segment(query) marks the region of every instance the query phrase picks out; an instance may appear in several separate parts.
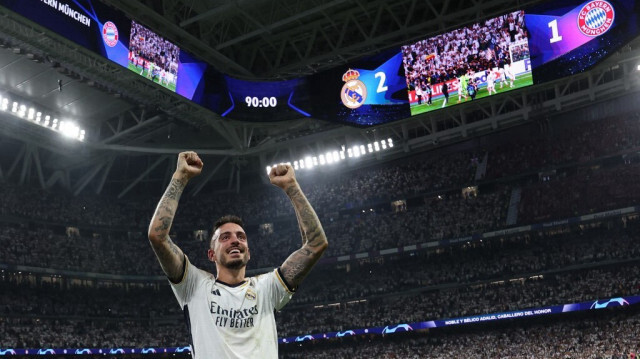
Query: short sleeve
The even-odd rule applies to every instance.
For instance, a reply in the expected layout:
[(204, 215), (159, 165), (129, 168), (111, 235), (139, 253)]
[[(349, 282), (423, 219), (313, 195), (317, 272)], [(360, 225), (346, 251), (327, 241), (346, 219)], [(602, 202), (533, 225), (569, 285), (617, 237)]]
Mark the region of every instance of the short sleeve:
[(260, 288), (266, 295), (263, 297), (269, 302), (265, 304), (269, 307), (279, 311), (290, 301), (294, 292), (289, 287), (286, 282), (281, 276), (278, 269), (275, 269), (271, 272), (258, 276), (258, 285), (262, 288)]
[(169, 281), (175, 296), (182, 308), (189, 303), (200, 283), (206, 279), (205, 273), (190, 263), (187, 256), (185, 254), (185, 268), (183, 276), (180, 282), (176, 283)]

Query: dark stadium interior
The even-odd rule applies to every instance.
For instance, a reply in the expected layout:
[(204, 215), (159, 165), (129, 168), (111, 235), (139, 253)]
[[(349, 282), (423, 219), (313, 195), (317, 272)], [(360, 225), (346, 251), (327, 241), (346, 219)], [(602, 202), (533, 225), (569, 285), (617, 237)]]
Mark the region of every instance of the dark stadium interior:
[[(248, 275), (265, 273), (280, 265), (300, 244), (300, 231), (290, 199), (269, 183), (266, 166), (358, 145), (394, 139), (388, 149), (326, 166), (296, 170), (297, 179), (321, 221), (329, 243), (327, 251), (285, 308), (276, 314), (278, 339), (310, 335), (451, 319), (591, 302), (599, 308), (599, 301), (640, 296), (640, 40), (635, 39), (607, 55), (599, 64), (581, 73), (456, 106), (367, 127), (303, 116), (283, 121), (246, 121), (222, 116), (103, 58), (9, 9), (10, 1), (0, 1), (0, 98), (9, 97), (64, 118), (74, 118), (88, 132), (85, 141), (73, 141), (24, 120), (2, 108), (0, 114), (0, 357), (14, 350), (105, 348), (179, 348), (191, 345), (183, 314), (146, 236), (152, 214), (175, 169), (177, 152), (194, 149), (204, 161), (204, 171), (184, 190), (170, 235), (197, 268), (215, 271), (206, 254), (214, 220), (229, 213), (243, 217), (251, 251)], [(278, 81), (338, 71), (353, 61), (486, 19), (545, 2), (540, 0), (508, 1), (417, 0), (254, 1), (100, 0), (103, 5), (143, 24), (227, 75), (247, 81)], [(279, 358), (571, 358), (630, 359), (640, 352), (640, 303), (601, 309), (415, 330), (406, 333), (353, 335), (336, 338), (279, 342)], [(51, 357), (192, 358), (187, 349), (179, 353), (74, 355), (70, 352)]]

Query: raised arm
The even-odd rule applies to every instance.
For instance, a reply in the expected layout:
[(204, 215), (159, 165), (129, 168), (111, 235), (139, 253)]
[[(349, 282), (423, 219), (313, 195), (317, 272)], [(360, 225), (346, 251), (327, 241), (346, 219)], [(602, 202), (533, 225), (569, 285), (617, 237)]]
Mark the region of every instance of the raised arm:
[(271, 183), (283, 189), (292, 202), (297, 218), (302, 238), (302, 247), (291, 254), (285, 261), (280, 268), (285, 280), (294, 288), (297, 288), (302, 281), (308, 274), (320, 258), (328, 246), (328, 242), (325, 234), (317, 215), (302, 191), (296, 179), (293, 168), (289, 165), (279, 165), (271, 169), (269, 176)]
[(195, 152), (182, 152), (178, 156), (177, 168), (166, 191), (159, 202), (151, 221), (148, 231), (148, 238), (164, 272), (171, 281), (175, 283), (180, 281), (184, 273), (184, 255), (180, 248), (174, 244), (169, 235), (171, 226), (178, 206), (179, 199), (189, 179), (199, 174), (203, 168), (203, 163)]

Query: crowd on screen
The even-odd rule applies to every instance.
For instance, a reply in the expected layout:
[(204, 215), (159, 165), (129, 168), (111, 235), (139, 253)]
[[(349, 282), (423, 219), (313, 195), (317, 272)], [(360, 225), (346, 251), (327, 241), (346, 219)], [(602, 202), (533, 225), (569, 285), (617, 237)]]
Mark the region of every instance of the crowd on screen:
[(420, 41), (414, 44), (402, 47), (403, 60), (408, 86), (427, 82), (433, 85), (456, 78), (470, 71), (477, 73), (498, 67), (503, 68), (512, 62), (510, 54), (510, 45), (527, 39), (527, 32), (524, 20), (524, 11), (519, 11), (488, 20), (483, 23), (479, 23)]
[(168, 73), (177, 74), (180, 49), (174, 44), (162, 38), (152, 31), (137, 23), (132, 23), (129, 50), (137, 58), (143, 59), (154, 64), (154, 66), (159, 66), (163, 71)]

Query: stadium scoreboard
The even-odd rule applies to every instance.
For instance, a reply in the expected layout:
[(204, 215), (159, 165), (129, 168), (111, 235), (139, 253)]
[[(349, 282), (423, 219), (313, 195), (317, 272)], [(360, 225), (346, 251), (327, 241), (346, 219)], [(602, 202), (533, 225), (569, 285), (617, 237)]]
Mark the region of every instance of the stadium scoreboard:
[(395, 48), (318, 74), (282, 81), (269, 82), (240, 80), (228, 76), (144, 26), (129, 19), (120, 11), (109, 7), (96, 0), (0, 0), (0, 5), (15, 12), (167, 89), (180, 95), (226, 118), (254, 122), (289, 120), (310, 117), (358, 126), (371, 126), (407, 118), (414, 115), (553, 80), (585, 71), (639, 35), (638, 0), (607, 0), (599, 1), (561, 0), (548, 2), (488, 19)]

